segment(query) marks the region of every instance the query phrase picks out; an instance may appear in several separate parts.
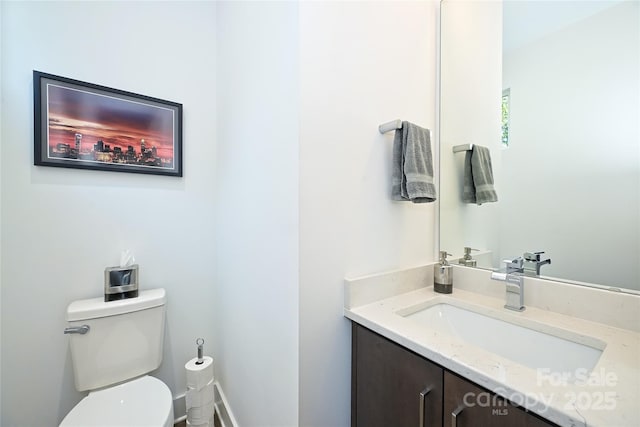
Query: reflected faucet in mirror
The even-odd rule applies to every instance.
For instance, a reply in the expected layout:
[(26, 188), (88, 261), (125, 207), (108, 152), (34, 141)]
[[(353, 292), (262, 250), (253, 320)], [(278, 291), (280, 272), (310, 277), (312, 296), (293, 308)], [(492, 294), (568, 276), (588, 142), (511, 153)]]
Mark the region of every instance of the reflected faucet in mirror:
[(523, 256), (524, 258), (524, 264), (523, 268), (524, 270), (524, 274), (530, 276), (540, 276), (540, 268), (544, 265), (551, 264), (551, 259), (549, 258), (542, 260), (540, 255), (544, 254), (544, 251), (540, 251), (538, 252), (525, 252)]

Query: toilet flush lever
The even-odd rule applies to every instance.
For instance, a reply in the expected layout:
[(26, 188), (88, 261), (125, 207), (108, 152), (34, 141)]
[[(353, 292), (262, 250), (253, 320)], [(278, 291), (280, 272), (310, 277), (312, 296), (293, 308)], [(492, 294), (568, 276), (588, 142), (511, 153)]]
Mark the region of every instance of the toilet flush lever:
[(64, 334), (85, 334), (90, 331), (90, 326), (85, 324), (86, 325), (78, 326), (68, 327), (64, 329)]

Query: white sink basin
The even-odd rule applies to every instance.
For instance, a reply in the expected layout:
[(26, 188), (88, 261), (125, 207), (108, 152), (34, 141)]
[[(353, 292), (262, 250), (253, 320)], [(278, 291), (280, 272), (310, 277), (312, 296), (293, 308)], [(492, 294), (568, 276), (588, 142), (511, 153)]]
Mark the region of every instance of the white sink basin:
[[(502, 320), (445, 303), (439, 303), (423, 309), (406, 314), (399, 314), (440, 333), (447, 334), (497, 355), (533, 369), (547, 369), (549, 373), (565, 375), (567, 381), (573, 382), (582, 375), (588, 375), (596, 364), (606, 344), (599, 341), (587, 345)], [(583, 341), (589, 337), (582, 337)]]

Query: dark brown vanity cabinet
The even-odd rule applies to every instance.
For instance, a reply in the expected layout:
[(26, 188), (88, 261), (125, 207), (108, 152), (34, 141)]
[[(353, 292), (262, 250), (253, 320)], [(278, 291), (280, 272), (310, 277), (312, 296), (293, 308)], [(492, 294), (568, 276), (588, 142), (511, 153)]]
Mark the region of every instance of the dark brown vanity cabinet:
[(442, 426), (443, 378), (443, 369), (399, 345), (354, 323), (352, 339), (352, 427), (390, 427), (415, 426), (438, 427)]
[(351, 427), (439, 427), (443, 426), (462, 427), (547, 427), (554, 425), (524, 410), (431, 362), (399, 345), (353, 322), (352, 333), (352, 396)]

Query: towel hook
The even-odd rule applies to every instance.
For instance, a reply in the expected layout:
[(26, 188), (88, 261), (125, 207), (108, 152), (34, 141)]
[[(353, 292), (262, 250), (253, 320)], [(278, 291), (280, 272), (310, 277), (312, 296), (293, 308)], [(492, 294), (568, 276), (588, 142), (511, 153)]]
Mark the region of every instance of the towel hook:
[(473, 149), (474, 144), (470, 143), (472, 144), (465, 144), (453, 146), (453, 152), (455, 153), (468, 151), (472, 151)]
[(379, 131), (382, 135), (383, 134), (390, 131), (400, 129), (402, 128), (402, 120), (398, 119), (390, 122), (389, 122), (379, 125)]

